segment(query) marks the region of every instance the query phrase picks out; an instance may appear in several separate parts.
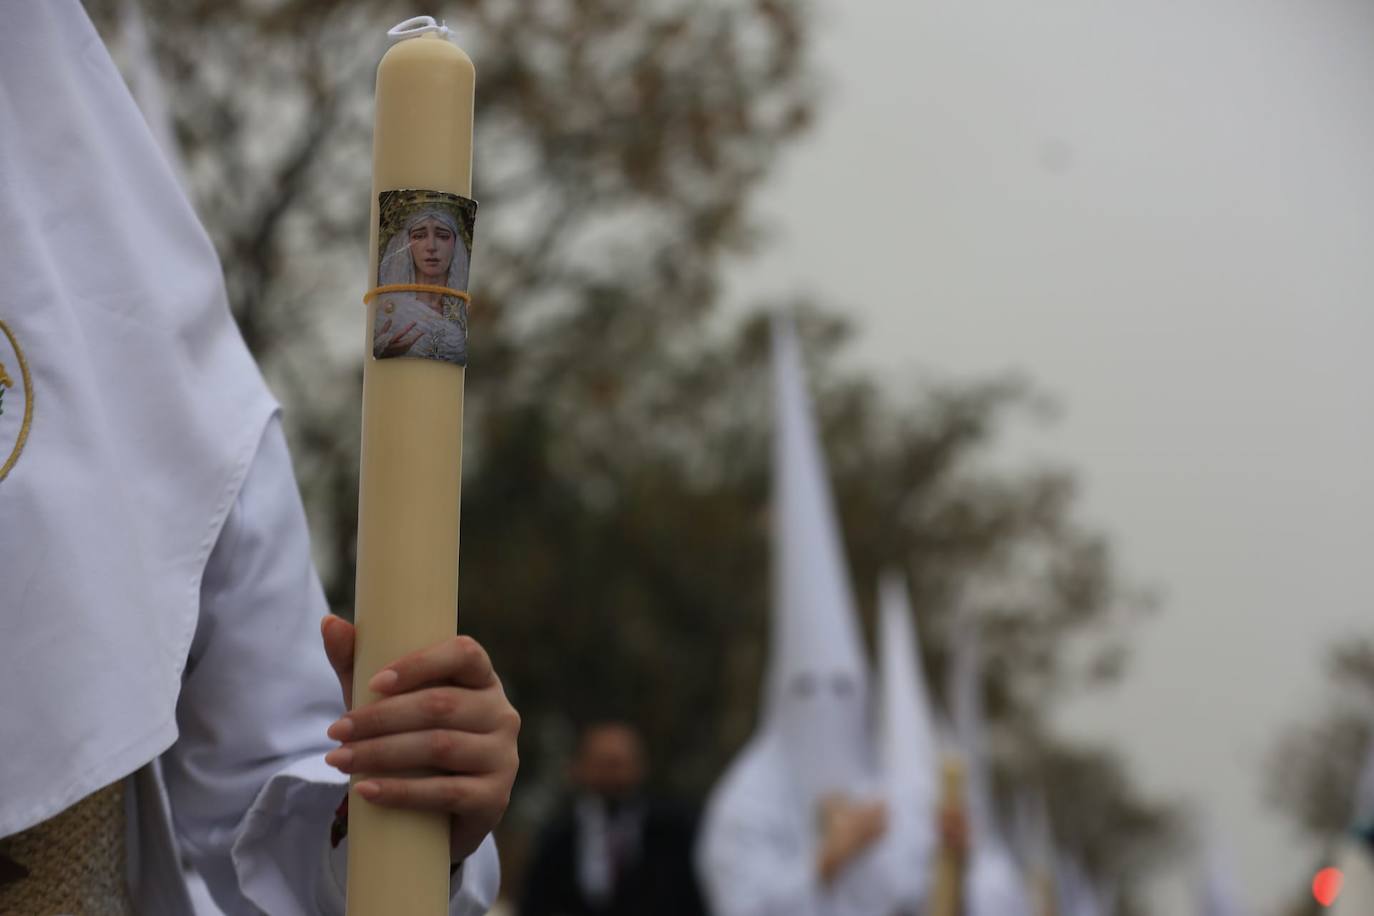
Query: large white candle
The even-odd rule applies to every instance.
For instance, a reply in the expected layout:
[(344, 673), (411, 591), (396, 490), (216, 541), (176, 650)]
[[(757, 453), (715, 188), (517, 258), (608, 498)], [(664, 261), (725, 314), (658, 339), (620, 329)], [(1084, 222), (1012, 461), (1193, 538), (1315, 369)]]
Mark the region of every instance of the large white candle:
[[(356, 602), (355, 706), (378, 699), (366, 686), (379, 669), (403, 655), (451, 636), (456, 631), (464, 367), (440, 358), (375, 358), (373, 343), (395, 305), (382, 296), (368, 304), (364, 379)], [(379, 193), (398, 188), (470, 196), (475, 72), (469, 57), (436, 29), (399, 41), (382, 57), (377, 75), (369, 286), (378, 284), (379, 270)], [(431, 916), (446, 912), (449, 893), (449, 821), (445, 815), (382, 808), (351, 793), (347, 901), (349, 916)], [(416, 282), (423, 282), (424, 253), (416, 248)]]

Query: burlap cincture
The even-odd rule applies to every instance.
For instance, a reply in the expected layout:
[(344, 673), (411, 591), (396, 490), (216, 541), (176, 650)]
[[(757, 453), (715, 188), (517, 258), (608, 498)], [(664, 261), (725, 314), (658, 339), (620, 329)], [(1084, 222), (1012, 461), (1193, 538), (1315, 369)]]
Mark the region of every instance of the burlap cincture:
[(59, 913), (72, 913), (84, 916), (134, 916), (126, 879), (127, 865), (125, 783), (121, 780), (84, 798), (52, 818), (19, 833), (0, 839), (0, 860), (9, 860), (11, 881), (0, 884), (0, 913), (22, 916), (48, 916)]

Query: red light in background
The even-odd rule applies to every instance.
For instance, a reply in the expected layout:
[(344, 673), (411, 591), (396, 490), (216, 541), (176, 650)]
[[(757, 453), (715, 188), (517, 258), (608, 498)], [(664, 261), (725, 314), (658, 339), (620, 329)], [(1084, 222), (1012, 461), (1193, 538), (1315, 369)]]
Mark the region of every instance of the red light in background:
[(1312, 885), (1313, 897), (1324, 907), (1328, 907), (1333, 903), (1339, 894), (1343, 883), (1343, 873), (1336, 868), (1328, 867), (1322, 869), (1315, 875)]

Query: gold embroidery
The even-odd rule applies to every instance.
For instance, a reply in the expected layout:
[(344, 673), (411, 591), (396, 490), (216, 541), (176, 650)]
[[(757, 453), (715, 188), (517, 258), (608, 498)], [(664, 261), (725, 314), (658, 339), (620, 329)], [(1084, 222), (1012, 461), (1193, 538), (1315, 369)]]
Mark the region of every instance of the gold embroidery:
[[(31, 376), (25, 357), (14, 334), (4, 322), (0, 320), (0, 330), (8, 340), (16, 355), (24, 393), (24, 410), (17, 439), (12, 451), (0, 467), (0, 481), (3, 481), (17, 461), (23, 449), (31, 426), (34, 410), (34, 397)], [(0, 383), (13, 388), (13, 379), (0, 366)]]

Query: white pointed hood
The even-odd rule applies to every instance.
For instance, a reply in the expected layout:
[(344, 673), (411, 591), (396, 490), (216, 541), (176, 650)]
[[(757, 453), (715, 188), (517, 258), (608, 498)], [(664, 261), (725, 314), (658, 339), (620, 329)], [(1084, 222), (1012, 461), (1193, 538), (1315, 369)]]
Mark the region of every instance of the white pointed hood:
[(1374, 843), (1352, 835), (1341, 839), (1336, 851), (1335, 866), (1342, 873), (1342, 881), (1337, 898), (1329, 908), (1330, 916), (1368, 916), (1374, 909)]
[(1353, 825), (1358, 829), (1374, 828), (1374, 739), (1366, 750), (1365, 758), (1354, 788), (1353, 798), (1354, 810), (1352, 814)]
[(953, 650), (949, 673), (949, 693), (954, 739), (965, 761), (969, 828), (975, 841), (985, 836), (1000, 839), (992, 808), (992, 790), (986, 753), (981, 671), (981, 643), (977, 627), (967, 615), (960, 615), (956, 621)]
[(1250, 916), (1250, 911), (1243, 903), (1234, 876), (1229, 854), (1225, 852), (1219, 839), (1212, 835), (1208, 839), (1204, 857), (1204, 871), (1201, 890), (1200, 916)]
[(1022, 790), (1014, 799), (1010, 817), (1009, 840), (1014, 851), (1025, 869), (1032, 874), (1053, 872), (1060, 857), (1056, 851), (1046, 800), (1041, 794)]
[(1106, 893), (1094, 882), (1075, 859), (1060, 857), (1056, 868), (1057, 912), (1057, 916), (1110, 916), (1108, 908), (1111, 904)]
[(1020, 791), (1013, 801), (1007, 833), (1009, 845), (1029, 887), (1036, 916), (1050, 913), (1066, 916), (1070, 913), (1066, 888), (1064, 865), (1065, 861), (1056, 848), (1046, 802), (1042, 795), (1028, 791)]
[(772, 327), (775, 415), (772, 509), (772, 606), (768, 663), (764, 679), (761, 725), (714, 787), (705, 807), (697, 848), (698, 872), (712, 911), (720, 916), (757, 916), (763, 912), (799, 916), (888, 916), (896, 911), (891, 868), (878, 845), (848, 865), (831, 887), (821, 887), (816, 876), (819, 800), (831, 793), (857, 800), (873, 798), (878, 787), (868, 724), (869, 678), (821, 448), (806, 387), (795, 329), (790, 321), (777, 318)]
[(4, 751), (0, 756), (0, 836), (24, 829), (148, 762), (174, 741), (180, 678), (197, 620), (201, 572), (274, 406), (229, 314), (218, 258), (101, 41), (77, 0), (0, 0), (0, 325), (0, 361), (9, 377), (0, 408), (0, 543), (0, 696), (4, 696)]
[(1330, 909), (1331, 916), (1362, 916), (1374, 912), (1374, 740), (1366, 751), (1366, 757), (1355, 787), (1352, 821), (1350, 829), (1337, 845), (1335, 866), (1342, 872), (1343, 880), (1339, 894)]
[(888, 855), (893, 857), (894, 873), (902, 879), (903, 898), (914, 912), (926, 892), (931, 858), (938, 844), (939, 766), (931, 706), (919, 652), (919, 643), (905, 586), (898, 575), (889, 573), (879, 583), (879, 685), (878, 752), (881, 777), (889, 807)]
[(973, 619), (960, 615), (956, 630), (950, 692), (955, 737), (966, 762), (967, 805), (970, 841), (970, 860), (966, 878), (966, 896), (969, 916), (1031, 916), (1033, 909), (1031, 888), (1019, 867), (1004, 836), (994, 809), (990, 772), (987, 758), (982, 693), (980, 639)]
[(798, 785), (812, 803), (831, 790), (850, 792), (871, 776), (870, 739), (867, 726), (869, 678), (821, 446), (812, 415), (795, 329), (789, 320), (776, 319), (773, 326), (775, 416), (773, 514), (773, 572), (771, 648), (764, 697), (764, 726), (776, 736), (793, 768)]

